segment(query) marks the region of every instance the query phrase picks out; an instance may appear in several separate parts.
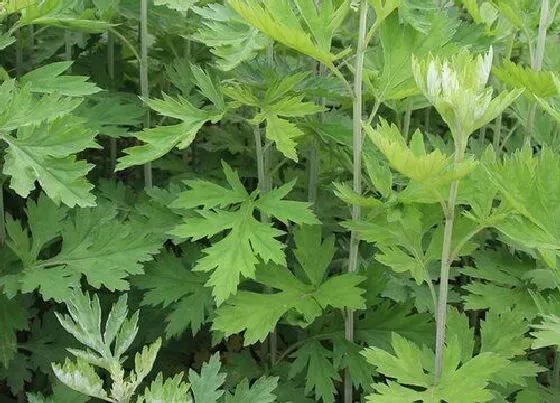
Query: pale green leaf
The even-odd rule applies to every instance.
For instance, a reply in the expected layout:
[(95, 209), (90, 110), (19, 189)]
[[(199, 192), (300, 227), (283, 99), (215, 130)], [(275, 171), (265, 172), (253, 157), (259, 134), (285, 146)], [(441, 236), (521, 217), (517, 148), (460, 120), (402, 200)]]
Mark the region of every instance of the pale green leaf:
[(93, 94), (102, 90), (93, 83), (88, 82), (88, 77), (80, 76), (61, 76), (61, 74), (70, 68), (73, 62), (58, 62), (45, 65), (26, 74), (21, 79), (22, 86), (28, 84), (32, 92), (45, 93), (58, 93), (65, 96), (76, 97), (81, 97)]
[(221, 365), (218, 352), (210, 358), (209, 362), (203, 364), (200, 374), (197, 374), (194, 370), (189, 370), (189, 381), (191, 384), (192, 391), (195, 402), (216, 403), (222, 396), (224, 392), (220, 389), (226, 378), (226, 374), (220, 373)]

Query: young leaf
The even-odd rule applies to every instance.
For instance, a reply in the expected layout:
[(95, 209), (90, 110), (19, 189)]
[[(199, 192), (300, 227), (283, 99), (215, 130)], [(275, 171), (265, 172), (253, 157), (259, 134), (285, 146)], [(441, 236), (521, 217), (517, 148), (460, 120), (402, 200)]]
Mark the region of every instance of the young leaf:
[(190, 385), (182, 381), (183, 374), (177, 374), (172, 378), (167, 378), (164, 382), (162, 373), (161, 372), (157, 374), (156, 378), (146, 389), (143, 395), (139, 398), (138, 403), (164, 402), (167, 403), (192, 403), (192, 400), (188, 393)]
[(53, 364), (52, 368), (57, 378), (68, 387), (77, 391), (87, 396), (103, 399), (107, 399), (107, 394), (103, 387), (103, 382), (92, 366), (83, 360), (78, 359), (76, 362), (66, 359), (63, 365)]
[(428, 100), (438, 111), (452, 132), (458, 150), (464, 150), (467, 144), (468, 137), (476, 130), (490, 122), (520, 96), (523, 90), (518, 89), (510, 92), (504, 91), (495, 98), (492, 97), (492, 89), (486, 87), (490, 72), (493, 54), (491, 49), (486, 55), (475, 57), (464, 51), (449, 60), (442, 60), (432, 57), (422, 61), (413, 57), (413, 71), (417, 84)]
[(224, 391), (219, 389), (225, 381), (226, 374), (220, 373), (221, 365), (218, 352), (210, 358), (209, 362), (203, 364), (200, 375), (191, 369), (189, 372), (189, 380), (191, 384), (192, 391), (195, 402), (216, 403), (223, 395)]

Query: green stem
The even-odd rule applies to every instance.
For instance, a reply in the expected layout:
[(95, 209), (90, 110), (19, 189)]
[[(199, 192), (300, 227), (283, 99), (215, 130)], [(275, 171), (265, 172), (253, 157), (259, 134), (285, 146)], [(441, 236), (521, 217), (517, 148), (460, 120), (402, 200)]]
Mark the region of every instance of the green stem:
[(485, 140), (486, 136), (486, 132), (487, 126), (484, 126), (479, 129), (479, 145), (482, 147), (480, 148), (484, 147)]
[[(266, 140), (265, 146), (263, 152), (263, 168), (264, 172), (263, 181), (263, 192), (268, 192), (272, 190), (272, 184), (273, 180), (272, 176), (271, 165), (273, 145), (272, 141)], [(274, 365), (276, 362), (278, 347), (278, 336), (275, 328), (269, 335), (268, 339), (269, 343), (270, 362)], [(272, 43), (267, 49), (266, 59), (269, 68), (274, 68), (274, 44)], [(266, 213), (262, 217), (263, 222), (268, 223), (270, 222), (270, 218)], [(272, 292), (269, 288), (266, 292)]]
[[(362, 194), (362, 147), (363, 143), (362, 134), (362, 125), (363, 103), (362, 95), (364, 59), (366, 50), (365, 45), (367, 30), (367, 19), (369, 8), (369, 4), (367, 0), (362, 0), (360, 4), (359, 17), (358, 39), (354, 80), (353, 95), (353, 191), (357, 194)], [(358, 266), (359, 245), (360, 241), (358, 232), (352, 230), (351, 234), (349, 258), (348, 272), (353, 273), (358, 270)], [(354, 313), (352, 309), (347, 309), (345, 317), (345, 337), (349, 342), (353, 342), (354, 336)], [(349, 370), (346, 369), (344, 375), (344, 403), (351, 403), (353, 391), (351, 378)], [(352, 205), (352, 221), (359, 221), (361, 217), (361, 210), (358, 204)]]
[[(451, 185), (447, 204), (445, 210), (445, 220), (444, 235), (442, 251), (440, 279), (440, 291), (437, 310), (436, 311), (436, 341), (435, 364), (435, 382), (438, 383), (441, 377), (446, 329), (446, 318), (449, 274), (451, 262), (453, 227), (455, 214), (455, 210), (459, 181), (454, 181)], [(464, 147), (461, 145), (456, 145), (454, 163), (458, 164), (462, 162), (464, 158)], [(462, 138), (461, 136), (456, 138)]]
[(65, 49), (64, 58), (67, 62), (72, 60), (72, 51), (71, 32), (67, 30), (65, 32)]
[(532, 60), (532, 68), (537, 71), (541, 70), (544, 59), (547, 34), (548, 29), (552, 20), (550, 13), (550, 7), (549, 0), (541, 0), (541, 9), (538, 32), (537, 41), (534, 57), (534, 60)]
[[(107, 59), (108, 73), (111, 83), (112, 90), (117, 86), (115, 84), (115, 36), (111, 32), (107, 32)], [(111, 171), (113, 174), (116, 165), (117, 151), (117, 139), (113, 137), (110, 137), (110, 157)]]
[[(496, 119), (494, 131), (492, 144), (495, 152), (498, 154), (500, 153), (499, 147), (500, 147), (503, 116), (503, 112), (501, 112)], [(508, 46), (506, 52), (505, 59), (509, 61), (511, 58), (513, 46), (515, 38), (515, 33), (511, 34), (508, 42)]]
[[(141, 0), (140, 25), (141, 60), (140, 65), (140, 74), (141, 94), (144, 99), (149, 98), (148, 64), (148, 0)], [(153, 185), (152, 167), (150, 163), (146, 163), (144, 166), (144, 171), (145, 187), (150, 189)], [(146, 107), (144, 119), (144, 127), (145, 129), (150, 127), (150, 110)]]
[[(316, 137), (312, 141), (311, 148), (309, 152), (308, 171), (308, 201), (314, 204), (317, 200), (318, 182), (320, 167), (319, 146), (319, 142)], [(324, 75), (325, 71), (325, 66), (319, 63), (318, 76), (320, 77)], [(324, 107), (325, 103), (325, 97), (318, 99), (319, 104)], [(325, 116), (324, 112), (321, 112), (320, 121), (324, 123), (324, 118)]]
[(403, 134), (405, 138), (406, 143), (408, 143), (410, 129), (410, 125), (412, 109), (410, 98), (409, 96), (407, 99), (405, 115), (404, 114), (403, 130)]
[[(531, 67), (536, 71), (541, 71), (544, 60), (547, 34), (548, 29), (554, 17), (551, 12), (549, 0), (542, 0), (537, 40), (535, 51), (531, 63)], [(526, 145), (530, 146), (532, 138), (534, 134), (534, 122), (538, 103), (534, 102), (530, 106), (530, 108), (527, 119), (527, 136), (525, 140)]]
[(137, 50), (127, 38), (112, 27), (109, 27), (109, 32), (119, 39), (131, 52), (140, 65), (141, 61), (142, 62), (139, 54)]
[(35, 29), (33, 25), (28, 26), (29, 36), (29, 47), (28, 52), (29, 66), (32, 71), (34, 67), (34, 47), (35, 33)]

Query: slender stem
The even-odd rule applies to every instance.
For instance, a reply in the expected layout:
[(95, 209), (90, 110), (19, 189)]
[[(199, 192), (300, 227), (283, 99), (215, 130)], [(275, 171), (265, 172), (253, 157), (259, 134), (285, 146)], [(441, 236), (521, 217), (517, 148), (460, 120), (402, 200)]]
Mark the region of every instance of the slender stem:
[(141, 59), (140, 55), (137, 50), (127, 38), (112, 27), (109, 27), (108, 31), (120, 40), (131, 52), (139, 63), (141, 63)]
[[(140, 73), (141, 95), (145, 100), (149, 97), (148, 65), (148, 28), (147, 24), (148, 18), (148, 0), (141, 0), (140, 25), (141, 60), (140, 65)], [(150, 189), (153, 185), (152, 168), (151, 163), (146, 163), (144, 166), (144, 171), (145, 187)], [(150, 112), (147, 106), (144, 118), (144, 127), (145, 129), (150, 127)]]
[(484, 146), (486, 135), (487, 126), (484, 126), (479, 129), (479, 143), (482, 149)]
[[(445, 222), (441, 264), (440, 283), (440, 291), (437, 310), (436, 311), (436, 343), (435, 366), (435, 382), (438, 383), (441, 377), (446, 328), (446, 318), (449, 274), (451, 262), (452, 242), (452, 238), (456, 203), (459, 181), (455, 181), (451, 183), (448, 201), (445, 210)], [(455, 156), (454, 160), (456, 165), (460, 163), (464, 160), (464, 148), (460, 145), (456, 145)]]
[[(499, 147), (500, 147), (503, 116), (503, 112), (498, 115), (496, 119), (494, 131), (492, 144), (495, 152), (498, 154), (500, 153)], [(515, 35), (516, 34), (512, 33), (508, 42), (508, 46), (506, 52), (505, 59), (509, 61), (511, 58), (514, 40), (515, 40)]]
[(437, 303), (437, 297), (433, 282), (431, 278), (428, 278), (427, 282), (430, 292), (432, 300), (434, 311), (435, 314), (437, 314), (437, 308), (438, 310)]
[[(319, 145), (317, 138), (313, 138), (311, 148), (309, 152), (308, 169), (308, 201), (315, 204), (317, 200), (318, 180), (320, 170)], [(323, 64), (319, 64), (318, 73), (317, 73), (319, 77), (323, 76), (325, 72), (325, 68)], [(318, 99), (319, 104), (324, 107), (325, 103), (325, 97)], [(324, 119), (325, 115), (324, 112), (321, 112), (320, 121), (324, 123)]]
[[(112, 89), (115, 89), (115, 37), (111, 32), (107, 32), (107, 59), (108, 73), (110, 80)], [(114, 169), (116, 165), (117, 151), (117, 139), (114, 137), (110, 137), (110, 156), (111, 172), (114, 173)]]
[(65, 32), (65, 49), (64, 58), (67, 62), (72, 60), (72, 42), (71, 33), (68, 29)]
[(547, 32), (551, 22), (553, 16), (550, 16), (550, 7), (549, 0), (541, 0), (541, 9), (538, 32), (536, 48), (533, 63), (532, 68), (539, 72), (542, 68), (542, 65), (544, 60), (546, 40), (547, 38)]
[(23, 74), (23, 40), (21, 30), (21, 28), (15, 31), (16, 43), (16, 77), (20, 78)]
[[(262, 191), (267, 192), (272, 191), (272, 183), (273, 181), (271, 167), (271, 163), (273, 144), (271, 140), (266, 140), (262, 158), (263, 158), (263, 187)], [(278, 336), (275, 328), (273, 332), (270, 333), (268, 338), (269, 344), (270, 362), (274, 365), (277, 356), (278, 346)], [(274, 68), (274, 44), (272, 43), (267, 49), (266, 60), (269, 68)], [(267, 214), (263, 214), (262, 221), (266, 223), (270, 222), (270, 218)], [(267, 291), (272, 292), (269, 288)]]
[[(358, 194), (362, 194), (362, 146), (363, 142), (362, 135), (362, 124), (363, 102), (362, 95), (364, 58), (366, 49), (365, 44), (367, 29), (367, 19), (369, 8), (369, 4), (367, 0), (362, 0), (360, 4), (358, 38), (353, 94), (353, 191)], [(360, 241), (358, 232), (352, 230), (351, 235), (348, 272), (352, 273), (358, 271), (358, 259), (359, 245)], [(354, 313), (352, 309), (348, 309), (345, 318), (345, 337), (349, 342), (353, 342), (354, 336)], [(344, 403), (351, 403), (353, 391), (351, 378), (349, 370), (346, 368), (344, 376)], [(352, 221), (358, 221), (361, 217), (361, 210), (358, 204), (352, 205)]]
[(366, 125), (371, 125), (378, 111), (381, 104), (381, 98), (377, 99), (373, 107), (367, 120)]
[(1, 247), (5, 244), (6, 238), (5, 212), (4, 199), (4, 193), (3, 186), (4, 182), (2, 178), (0, 178), (0, 247)]
[(34, 65), (34, 47), (35, 33), (35, 29), (33, 25), (29, 25), (28, 29), (29, 33), (29, 45), (28, 52), (29, 66), (31, 70), (33, 69)]
[[(553, 17), (551, 14), (549, 0), (542, 0), (537, 40), (535, 51), (531, 60), (531, 67), (536, 71), (541, 71), (545, 53), (545, 48), (547, 36), (547, 32)], [(538, 103), (534, 102), (530, 105), (530, 108), (527, 119), (527, 136), (525, 140), (526, 145), (530, 145), (534, 132), (534, 122), (536, 114), (537, 104)]]
[(410, 97), (407, 98), (407, 99), (405, 115), (404, 114), (403, 130), (403, 134), (405, 138), (405, 141), (408, 143), (410, 129), (410, 125), (412, 109)]
[(425, 111), (425, 118), (424, 129), (426, 133), (428, 133), (430, 129), (431, 112), (431, 108), (429, 106)]

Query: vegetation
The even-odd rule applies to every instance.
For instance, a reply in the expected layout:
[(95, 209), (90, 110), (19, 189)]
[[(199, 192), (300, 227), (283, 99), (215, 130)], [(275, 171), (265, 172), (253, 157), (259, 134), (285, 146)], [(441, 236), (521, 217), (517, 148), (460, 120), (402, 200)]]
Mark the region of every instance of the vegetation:
[(5, 402), (189, 402), (193, 403), (345, 402), (397, 403), (560, 402), (560, 113), (559, 0), (0, 0), (0, 401)]

